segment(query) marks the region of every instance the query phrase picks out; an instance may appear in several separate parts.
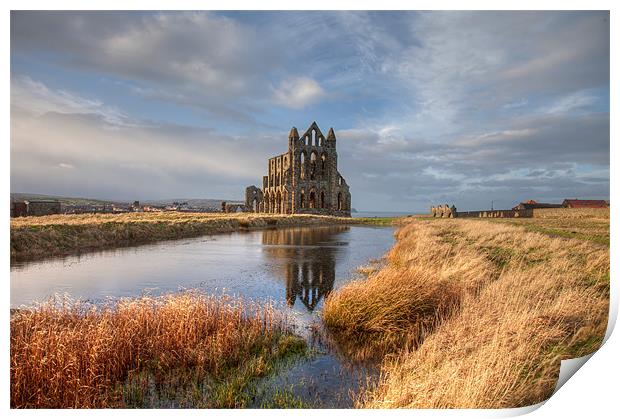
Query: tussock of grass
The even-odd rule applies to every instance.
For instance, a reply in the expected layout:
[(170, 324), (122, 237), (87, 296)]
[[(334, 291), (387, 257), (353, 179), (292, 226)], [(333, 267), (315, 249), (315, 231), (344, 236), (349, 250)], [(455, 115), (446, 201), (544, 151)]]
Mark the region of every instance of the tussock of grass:
[(387, 266), (366, 280), (351, 284), (331, 294), (325, 305), (325, 321), (336, 335), (353, 342), (353, 349), (367, 354), (369, 349), (383, 360), (381, 377), (377, 385), (361, 396), (360, 406), (386, 408), (499, 408), (525, 406), (543, 401), (551, 395), (558, 377), (560, 360), (589, 354), (600, 346), (606, 329), (609, 298), (609, 250), (590, 242), (555, 238), (503, 223), (468, 220), (414, 221), (399, 230), (396, 245), (389, 254)]
[(387, 255), (387, 265), (366, 280), (351, 282), (327, 298), (324, 305), (323, 318), (328, 328), (336, 332), (336, 338), (345, 345), (344, 350), (357, 358), (368, 358), (396, 351), (406, 346), (416, 346), (446, 316), (459, 307), (463, 295), (476, 290), (483, 284), (493, 279), (493, 264), (482, 254), (478, 254), (466, 248), (455, 250), (454, 243), (442, 241), (442, 236), (449, 231), (450, 226), (433, 225), (426, 229), (420, 229), (412, 223), (398, 231), (396, 244)]
[(160, 212), (154, 213), (53, 215), (38, 217), (21, 217), (11, 219), (11, 258), (17, 260), (29, 260), (78, 253), (101, 249), (147, 243), (151, 242), (242, 230), (272, 227), (283, 227), (325, 224), (350, 224), (356, 222), (350, 218), (310, 215), (283, 215), (246, 213), (231, 214)]
[(36, 308), (16, 311), (11, 318), (11, 407), (80, 408), (138, 406), (148, 405), (148, 397), (154, 386), (164, 388), (191, 388), (193, 382), (196, 392), (192, 406), (234, 407), (244, 402), (242, 392), (250, 379), (268, 373), (273, 360), (301, 350), (304, 341), (291, 337), (287, 319), (269, 306), (261, 307), (232, 298), (207, 296), (196, 292), (189, 292), (154, 298), (146, 297), (125, 300), (99, 308), (84, 303), (67, 301), (50, 301)]

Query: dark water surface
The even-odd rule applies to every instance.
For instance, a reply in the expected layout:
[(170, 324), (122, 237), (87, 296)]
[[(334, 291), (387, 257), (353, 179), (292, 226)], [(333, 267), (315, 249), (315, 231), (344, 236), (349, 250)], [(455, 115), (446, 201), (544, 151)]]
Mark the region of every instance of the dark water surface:
[[(323, 226), (239, 232), (171, 241), (35, 262), (16, 263), (11, 268), (11, 308), (27, 306), (56, 294), (68, 293), (72, 297), (98, 302), (110, 298), (137, 296), (147, 293), (154, 295), (185, 289), (200, 289), (206, 292), (231, 294), (259, 301), (273, 301), (280, 305), (293, 317), (299, 334), (310, 338), (309, 324), (318, 322), (318, 313), (325, 297), (329, 292), (356, 277), (355, 269), (373, 259), (381, 257), (393, 244), (393, 229), (361, 226)], [(346, 407), (351, 405), (350, 390), (355, 391), (360, 379), (364, 380), (368, 371), (358, 365), (353, 365), (323, 344), (314, 344), (318, 354), (309, 359), (298, 362), (268, 380), (265, 388), (286, 389), (315, 407)]]

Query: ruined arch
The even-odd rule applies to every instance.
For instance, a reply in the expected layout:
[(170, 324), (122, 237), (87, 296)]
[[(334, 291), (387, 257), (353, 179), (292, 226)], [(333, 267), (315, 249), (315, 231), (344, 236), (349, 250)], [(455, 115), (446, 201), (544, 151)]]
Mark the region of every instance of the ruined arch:
[(320, 165), (322, 174), (323, 173), (325, 173), (327, 168), (327, 153), (323, 152), (320, 159), (321, 160)]
[(270, 197), (270, 196), (269, 192), (268, 192), (264, 194), (263, 207), (263, 212), (269, 213)]
[(342, 194), (341, 192), (338, 192), (337, 197), (337, 207), (338, 211), (341, 211), (343, 209)]
[(277, 194), (277, 198), (276, 202), (277, 202), (276, 206), (276, 210), (275, 212), (279, 214), (283, 212), (282, 209), (282, 194), (280, 190)]
[(316, 202), (317, 201), (316, 192), (314, 188), (310, 190), (308, 202), (309, 204), (309, 208), (314, 209), (318, 208), (317, 207)]
[(325, 199), (325, 194), (324, 190), (321, 190), (319, 197), (319, 204), (321, 209), (323, 209), (327, 208), (326, 202)]
[(300, 194), (300, 208), (305, 208), (305, 190), (303, 189), (301, 189)]
[(315, 179), (317, 164), (317, 152), (313, 150), (311, 153), (310, 158), (310, 166), (309, 170), (310, 174), (310, 179), (313, 180)]
[(305, 178), (306, 162), (306, 154), (305, 150), (302, 150), (300, 156), (300, 178), (303, 179)]

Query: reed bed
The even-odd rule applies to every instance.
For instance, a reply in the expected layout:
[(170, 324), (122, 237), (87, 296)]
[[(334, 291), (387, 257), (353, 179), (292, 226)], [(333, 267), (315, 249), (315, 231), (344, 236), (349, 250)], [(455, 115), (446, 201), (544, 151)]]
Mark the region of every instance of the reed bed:
[[(288, 321), (285, 316), (270, 306), (259, 306), (235, 298), (207, 296), (195, 291), (158, 297), (144, 297), (124, 300), (99, 307), (84, 302), (54, 299), (31, 309), (16, 310), (11, 316), (10, 329), (10, 352), (11, 408), (69, 408), (124, 407), (126, 400), (122, 393), (123, 383), (131, 381), (145, 371), (160, 376), (176, 371), (183, 371), (195, 380), (218, 376), (225, 371), (247, 371), (248, 363), (252, 369), (263, 369), (272, 358), (282, 355), (282, 347), (292, 335)], [(136, 390), (147, 394), (149, 382), (143, 380), (143, 387)], [(226, 396), (235, 403), (234, 394)], [(219, 387), (229, 391), (233, 387)]]
[(388, 265), (366, 280), (350, 284), (331, 294), (325, 304), (324, 320), (334, 333), (353, 342), (354, 349), (366, 354), (371, 350), (381, 361), (381, 377), (377, 385), (361, 395), (359, 406), (375, 408), (500, 408), (530, 405), (547, 399), (553, 392), (562, 359), (583, 356), (596, 350), (601, 344), (606, 329), (609, 303), (609, 249), (586, 240), (556, 238), (509, 224), (487, 221), (455, 220), (414, 221), (402, 227), (397, 234), (397, 243), (388, 256)]

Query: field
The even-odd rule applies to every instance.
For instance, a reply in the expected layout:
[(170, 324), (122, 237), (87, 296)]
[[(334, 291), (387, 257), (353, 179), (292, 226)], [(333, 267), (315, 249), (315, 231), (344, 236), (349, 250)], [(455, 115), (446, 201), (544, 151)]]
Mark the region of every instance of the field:
[(305, 352), (305, 341), (292, 335), (287, 318), (269, 306), (258, 306), (237, 299), (207, 296), (197, 293), (189, 292), (155, 298), (144, 297), (126, 300), (98, 308), (84, 303), (68, 301), (50, 301), (35, 309), (19, 311), (11, 315), (11, 408), (175, 407), (245, 407), (252, 398), (255, 380), (270, 373), (281, 360)]
[[(326, 224), (379, 223), (372, 219), (358, 219), (308, 215), (238, 214), (159, 212), (146, 212), (142, 213), (55, 215), (36, 217), (11, 218), (11, 260), (31, 260), (84, 252), (108, 248), (142, 244), (156, 241), (183, 238), (248, 229)], [(380, 223), (386, 223), (386, 219), (381, 219)]]
[(609, 302), (609, 210), (590, 211), (556, 210), (542, 213), (531, 219), (406, 219), (397, 232), (397, 242), (386, 257), (385, 265), (369, 272), (366, 279), (350, 283), (329, 296), (324, 306), (323, 319), (347, 354), (360, 359), (376, 359), (382, 364), (379, 383), (360, 396), (359, 407), (384, 408), (499, 408), (531, 405), (549, 398), (556, 384), (561, 360), (590, 354), (599, 347), (606, 331)]
[[(396, 243), (383, 260), (375, 260), (357, 270), (364, 278), (349, 283), (327, 296), (321, 318), (340, 352), (354, 360), (378, 362), (380, 378), (357, 395), (357, 408), (502, 408), (528, 406), (548, 399), (555, 388), (561, 360), (587, 355), (600, 347), (607, 327), (610, 279), (609, 210), (553, 210), (536, 211), (533, 219), (437, 219), (414, 216), (400, 219), (342, 219), (333, 217), (175, 213), (31, 217), (11, 220), (12, 253), (15, 235), (24, 243), (32, 239), (38, 251), (74, 251), (102, 239), (110, 246), (181, 235), (194, 235), (239, 229), (324, 223), (397, 224)], [(267, 375), (292, 356), (304, 356), (307, 350), (305, 341), (293, 335), (288, 319), (271, 307), (225, 297), (213, 297), (190, 292), (154, 298), (140, 297), (98, 307), (73, 301), (53, 301), (11, 314), (11, 407), (249, 407), (256, 396), (255, 381)], [(303, 402), (284, 392), (264, 402), (263, 407), (304, 407)]]

